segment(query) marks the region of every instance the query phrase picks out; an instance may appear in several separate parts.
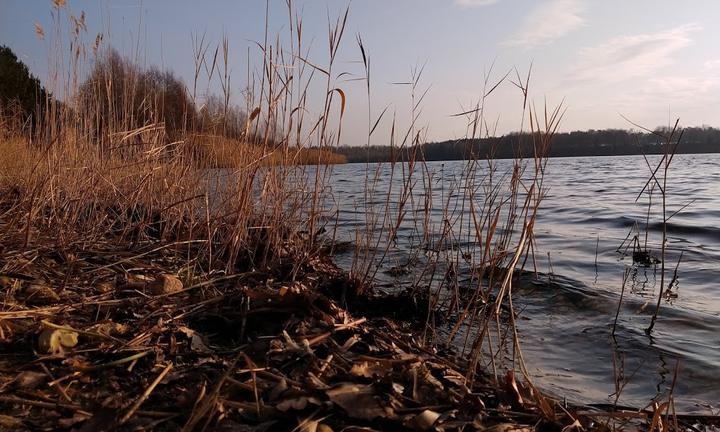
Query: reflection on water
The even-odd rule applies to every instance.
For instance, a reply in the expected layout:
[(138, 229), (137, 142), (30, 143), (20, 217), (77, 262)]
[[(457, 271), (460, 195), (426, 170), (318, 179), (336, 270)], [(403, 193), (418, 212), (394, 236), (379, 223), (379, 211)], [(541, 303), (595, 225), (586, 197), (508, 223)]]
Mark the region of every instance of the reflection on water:
[[(633, 267), (630, 273), (614, 339), (610, 335), (620, 295), (624, 270), (632, 261), (616, 252), (636, 223), (642, 233), (646, 227), (647, 195), (635, 200), (649, 175), (641, 156), (551, 159), (544, 182), (548, 189), (535, 230), (539, 250), (535, 262), (540, 278), (521, 276), (514, 296), (523, 318), (518, 322), (526, 361), (539, 385), (556, 396), (583, 403), (613, 403), (617, 384), (622, 386), (619, 404), (642, 407), (661, 397), (666, 399), (672, 385), (679, 412), (706, 412), (720, 409), (720, 302), (717, 294), (720, 278), (720, 155), (683, 155), (675, 157), (668, 181), (669, 214), (694, 200), (687, 208), (673, 217), (668, 226), (668, 279), (682, 252), (675, 298), (664, 302), (652, 337), (644, 333), (653, 311), (660, 278), (659, 267)], [(376, 245), (388, 253), (375, 277), (380, 286), (394, 287), (423, 280), (427, 275), (412, 271), (422, 266), (416, 264), (433, 259), (454, 262), (453, 270), (460, 273), (459, 281), (471, 282), (470, 268), (479, 250), (467, 204), (468, 187), (483, 195), (481, 184), (488, 169), (482, 164), (471, 173), (475, 178), (469, 183), (465, 162), (428, 162), (426, 176), (416, 176), (417, 186), (405, 209), (398, 206), (403, 188), (397, 172), (391, 183), (389, 166), (380, 167), (375, 195), (364, 194), (365, 164), (335, 166), (330, 183), (338, 225), (332, 229), (339, 240), (355, 241), (358, 230), (365, 229), (368, 209), (380, 214), (377, 227), (392, 225), (382, 218), (390, 185), (390, 219), (400, 210), (405, 217), (392, 242)], [(661, 224), (657, 210), (650, 215), (648, 247), (659, 250)], [(353, 257), (352, 251), (336, 254), (338, 263), (349, 268)], [(501, 175), (510, 167), (510, 161), (498, 161), (496, 174)], [(453, 234), (447, 237), (447, 226), (453, 227)], [(431, 187), (430, 197), (423, 192)]]

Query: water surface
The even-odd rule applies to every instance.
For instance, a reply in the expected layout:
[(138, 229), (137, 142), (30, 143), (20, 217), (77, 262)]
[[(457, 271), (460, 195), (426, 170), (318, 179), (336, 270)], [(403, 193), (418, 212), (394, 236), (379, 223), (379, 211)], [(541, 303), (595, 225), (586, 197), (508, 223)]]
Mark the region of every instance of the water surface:
[[(514, 298), (523, 315), (519, 325), (524, 357), (537, 384), (550, 394), (579, 403), (614, 403), (617, 377), (623, 388), (617, 403), (641, 408), (656, 400), (665, 400), (672, 389), (679, 412), (704, 413), (720, 411), (720, 164), (720, 155), (677, 155), (668, 176), (668, 215), (690, 204), (669, 220), (666, 263), (669, 279), (682, 253), (673, 299), (663, 300), (658, 322), (650, 337), (644, 333), (655, 305), (660, 282), (660, 266), (632, 266), (632, 258), (617, 252), (630, 233), (638, 232), (642, 244), (648, 231), (647, 247), (659, 255), (662, 217), (656, 204), (648, 219), (648, 195), (638, 196), (650, 175), (642, 156), (550, 159), (545, 176), (547, 195), (542, 204), (535, 232), (537, 240), (536, 265), (540, 277), (521, 276)], [(402, 207), (403, 180), (398, 167), (393, 175), (389, 165), (348, 164), (334, 167), (330, 183), (337, 225), (333, 231), (338, 239), (354, 242), (359, 234), (366, 233), (368, 211), (376, 214), (376, 234), (396, 220), (398, 212), (404, 217), (395, 242), (388, 244), (387, 239), (373, 245), (377, 255), (385, 257), (375, 277), (379, 286), (388, 289), (417, 282), (428, 275), (412, 274), (416, 263), (427, 259), (427, 250), (442, 251), (448, 260), (471, 262), (479, 251), (467, 205), (468, 188), (474, 189), (479, 200), (483, 195), (482, 182), (487, 180), (488, 168), (483, 162), (469, 170), (466, 161), (430, 162), (411, 177), (413, 193)], [(630, 270), (614, 339), (610, 334), (621, 293), (624, 269)], [(495, 179), (509, 171), (512, 161), (497, 161)], [(337, 253), (336, 260), (349, 269), (353, 253)], [(365, 192), (365, 178), (376, 179), (375, 194)], [(383, 211), (387, 202), (391, 206), (389, 216), (383, 225)], [(449, 226), (453, 227), (452, 239), (442, 233)], [(424, 242), (426, 253), (415, 247)], [(660, 195), (652, 197), (657, 205)]]

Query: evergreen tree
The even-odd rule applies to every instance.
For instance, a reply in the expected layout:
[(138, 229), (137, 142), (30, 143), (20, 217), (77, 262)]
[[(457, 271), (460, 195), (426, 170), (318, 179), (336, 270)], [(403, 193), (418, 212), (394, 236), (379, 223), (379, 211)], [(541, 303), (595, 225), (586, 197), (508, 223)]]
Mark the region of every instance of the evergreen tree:
[(19, 60), (9, 47), (0, 46), (0, 114), (8, 115), (16, 112), (17, 108), (21, 109), (19, 113), (25, 117), (32, 117), (33, 125), (36, 121), (37, 114), (41, 111), (46, 99), (49, 95), (43, 87), (38, 79), (30, 73), (26, 65)]

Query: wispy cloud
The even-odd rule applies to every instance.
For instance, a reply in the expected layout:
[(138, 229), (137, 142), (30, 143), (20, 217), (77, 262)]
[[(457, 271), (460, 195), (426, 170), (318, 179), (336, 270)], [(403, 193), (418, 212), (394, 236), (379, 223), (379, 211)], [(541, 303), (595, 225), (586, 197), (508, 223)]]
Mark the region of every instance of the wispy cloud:
[(595, 46), (582, 49), (579, 54), (579, 61), (570, 71), (569, 81), (592, 81), (615, 82), (633, 78), (648, 76), (652, 72), (672, 63), (674, 54), (692, 43), (691, 34), (702, 29), (698, 24), (686, 24), (661, 32), (616, 37)]
[(585, 20), (581, 15), (583, 11), (583, 4), (578, 0), (551, 0), (540, 5), (533, 9), (525, 19), (520, 27), (509, 39), (504, 42), (505, 45), (530, 47), (547, 44), (585, 25)]
[(697, 110), (704, 110), (708, 106), (716, 103), (716, 96), (720, 88), (720, 77), (700, 75), (691, 75), (683, 76), (675, 75), (648, 79), (641, 82), (633, 91), (622, 93), (611, 100), (612, 105), (620, 111), (636, 113), (669, 106), (678, 111)]
[(454, 0), (455, 5), (462, 7), (479, 7), (486, 6), (494, 4), (498, 2), (498, 0)]

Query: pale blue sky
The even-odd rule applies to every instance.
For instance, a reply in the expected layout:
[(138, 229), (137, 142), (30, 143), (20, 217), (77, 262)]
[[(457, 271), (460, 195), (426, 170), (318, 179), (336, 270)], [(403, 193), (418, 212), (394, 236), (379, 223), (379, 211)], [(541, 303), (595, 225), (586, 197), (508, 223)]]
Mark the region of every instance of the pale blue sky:
[[(426, 63), (422, 86), (431, 88), (424, 102), (420, 125), (428, 127), (428, 140), (450, 139), (465, 136), (465, 120), (450, 115), (468, 109), (481, 94), (483, 75), (494, 61), (494, 75), (497, 79), (514, 66), (524, 73), (532, 62), (531, 99), (538, 105), (564, 100), (568, 111), (560, 129), (568, 130), (630, 127), (620, 114), (650, 127), (667, 123), (669, 115), (680, 118), (683, 125), (720, 125), (720, 2), (715, 0), (692, 0), (681, 3), (670, 0), (356, 0), (350, 3), (350, 17), (337, 69), (361, 75), (355, 35), (361, 34), (371, 59), (374, 91), (372, 109), (376, 114), (389, 104), (401, 123), (407, 122), (410, 103), (408, 87), (391, 84), (409, 80), (412, 68)], [(224, 32), (231, 42), (234, 95), (244, 87), (247, 51), (263, 38), (265, 1), (164, 1), (156, 0), (68, 1), (73, 13), (87, 12), (89, 40), (99, 31), (112, 33), (109, 39), (122, 53), (129, 53), (139, 33), (144, 47), (143, 62), (165, 66), (176, 71), (187, 83), (191, 82), (193, 70), (191, 35), (206, 32), (209, 41), (219, 42)], [(0, 43), (10, 46), (37, 75), (46, 80), (50, 41), (35, 37), (34, 22), (51, 29), (51, 1), (0, 0)], [(348, 5), (344, 0), (295, 0), (294, 7), (302, 12), (306, 42), (313, 41), (312, 60), (324, 64), (328, 15), (333, 19)], [(367, 123), (363, 84), (358, 81), (342, 81), (338, 83), (349, 96), (343, 143), (363, 144)], [(512, 85), (507, 83), (488, 99), (487, 119), (499, 118), (498, 133), (518, 130), (521, 99)], [(273, 34), (286, 30), (287, 10), (285, 0), (270, 0), (271, 30)], [(386, 136), (379, 135), (375, 144), (386, 144)]]

